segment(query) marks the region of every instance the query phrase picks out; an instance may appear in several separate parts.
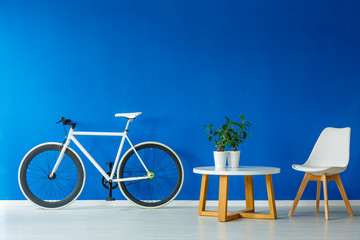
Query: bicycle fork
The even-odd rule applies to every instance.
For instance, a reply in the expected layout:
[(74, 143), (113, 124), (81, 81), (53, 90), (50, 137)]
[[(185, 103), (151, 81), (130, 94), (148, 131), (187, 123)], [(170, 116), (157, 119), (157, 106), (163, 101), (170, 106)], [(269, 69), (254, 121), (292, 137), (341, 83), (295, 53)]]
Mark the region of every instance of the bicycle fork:
[(69, 145), (70, 144), (74, 129), (75, 128), (71, 127), (65, 143), (63, 145), (60, 154), (52, 171), (49, 175), (49, 178), (53, 178), (56, 171), (65, 153), (65, 152)]

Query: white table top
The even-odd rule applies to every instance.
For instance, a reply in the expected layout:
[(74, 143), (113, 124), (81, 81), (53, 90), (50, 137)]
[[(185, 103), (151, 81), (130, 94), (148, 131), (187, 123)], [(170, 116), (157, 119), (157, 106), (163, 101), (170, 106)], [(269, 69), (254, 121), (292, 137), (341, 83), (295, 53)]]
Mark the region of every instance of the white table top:
[(216, 168), (213, 166), (208, 166), (206, 167), (199, 167), (193, 168), (193, 172), (198, 174), (217, 175), (262, 175), (275, 174), (280, 173), (280, 168), (273, 167), (259, 166), (241, 166), (237, 168), (227, 168), (229, 167), (223, 168)]

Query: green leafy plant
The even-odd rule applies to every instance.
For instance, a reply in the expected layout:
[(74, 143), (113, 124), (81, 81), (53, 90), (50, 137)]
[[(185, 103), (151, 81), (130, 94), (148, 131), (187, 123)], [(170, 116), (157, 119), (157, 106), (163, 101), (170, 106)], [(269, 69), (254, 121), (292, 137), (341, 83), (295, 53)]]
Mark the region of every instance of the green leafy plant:
[(245, 120), (245, 119), (244, 115), (240, 115), (240, 122), (236, 122), (226, 117), (225, 117), (227, 121), (226, 121), (225, 125), (228, 130), (225, 138), (226, 142), (226, 144), (229, 148), (233, 147), (233, 151), (237, 151), (237, 147), (241, 144), (248, 138), (250, 138), (249, 132), (250, 128), (252, 125), (250, 121)]
[(206, 129), (203, 134), (209, 135), (208, 139), (211, 143), (213, 140), (218, 151), (223, 151), (227, 148), (229, 149), (232, 147), (234, 151), (237, 151), (237, 147), (244, 142), (246, 138), (249, 138), (249, 130), (252, 125), (251, 122), (245, 120), (244, 115), (240, 115), (240, 122), (236, 122), (225, 117), (226, 121), (224, 125), (222, 125), (219, 129), (214, 128), (214, 124), (206, 125), (202, 126)]
[(212, 127), (215, 125), (211, 124), (207, 126), (202, 126), (206, 128), (206, 131), (202, 134), (208, 134), (209, 136), (208, 138), (209, 142), (215, 141), (215, 146), (217, 149), (217, 151), (224, 151), (226, 146), (226, 137), (227, 133), (225, 125), (220, 128), (216, 129), (215, 129)]

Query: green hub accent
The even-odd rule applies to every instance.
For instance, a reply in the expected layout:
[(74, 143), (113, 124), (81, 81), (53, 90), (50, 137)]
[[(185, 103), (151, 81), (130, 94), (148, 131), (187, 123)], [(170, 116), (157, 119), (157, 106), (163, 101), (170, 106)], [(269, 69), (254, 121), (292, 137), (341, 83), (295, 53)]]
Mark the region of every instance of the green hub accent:
[(155, 176), (153, 172), (149, 171), (147, 175), (149, 178), (149, 179), (153, 179)]

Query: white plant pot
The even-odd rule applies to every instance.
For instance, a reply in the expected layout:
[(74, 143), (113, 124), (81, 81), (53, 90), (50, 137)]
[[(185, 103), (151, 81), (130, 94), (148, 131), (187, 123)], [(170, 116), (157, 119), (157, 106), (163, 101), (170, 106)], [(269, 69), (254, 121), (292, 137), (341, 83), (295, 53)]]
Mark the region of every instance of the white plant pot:
[(215, 164), (215, 168), (226, 168), (226, 162), (227, 156), (227, 152), (223, 151), (214, 151), (214, 158)]
[(238, 168), (239, 166), (240, 155), (240, 151), (228, 151), (228, 167), (231, 168)]

